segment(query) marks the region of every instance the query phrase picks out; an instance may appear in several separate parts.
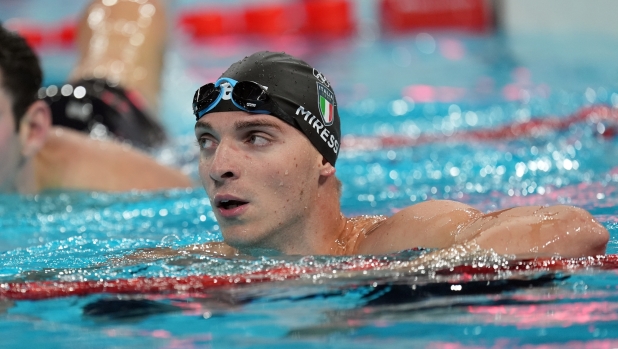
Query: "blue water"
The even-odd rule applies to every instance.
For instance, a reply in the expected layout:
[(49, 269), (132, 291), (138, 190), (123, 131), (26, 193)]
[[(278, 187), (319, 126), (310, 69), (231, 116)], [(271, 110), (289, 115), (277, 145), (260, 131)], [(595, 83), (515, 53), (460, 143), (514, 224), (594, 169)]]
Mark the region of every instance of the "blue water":
[[(590, 269), (553, 274), (546, 271), (507, 273), (465, 280), (463, 275), (439, 276), (427, 265), (427, 273), (380, 272), (371, 276), (335, 277), (327, 275), (293, 281), (209, 290), (199, 295), (158, 297), (97, 295), (37, 301), (0, 301), (0, 346), (4, 348), (38, 347), (61, 348), (244, 348), (300, 347), (374, 348), (378, 346), (414, 348), (618, 348), (618, 279), (615, 270)], [(604, 37), (510, 37), (502, 35), (472, 36), (449, 33), (379, 39), (367, 32), (351, 39), (318, 42), (307, 39), (283, 40), (240, 40), (233, 44), (195, 43), (176, 30), (165, 63), (162, 117), (174, 137), (171, 145), (153, 155), (195, 177), (197, 151), (192, 134), (193, 122), (189, 101), (196, 87), (217, 77), (230, 63), (258, 49), (279, 49), (301, 56), (325, 73), (337, 91), (344, 134), (371, 137), (391, 135), (448, 134), (458, 131), (495, 128), (506, 123), (556, 115), (564, 118), (582, 107), (595, 104), (618, 105), (616, 39)], [(607, 253), (618, 254), (618, 178), (617, 139), (600, 137), (597, 126), (582, 122), (565, 130), (534, 138), (472, 143), (436, 143), (411, 147), (368, 150), (344, 148), (336, 170), (343, 183), (342, 209), (346, 215), (389, 214), (403, 207), (429, 199), (450, 199), (466, 202), (485, 212), (525, 204), (572, 204), (587, 208), (612, 234)], [(203, 188), (149, 193), (135, 192), (116, 194), (81, 192), (53, 192), (30, 196), (0, 194), (0, 281), (105, 280), (146, 276), (228, 275), (281, 266), (327, 266), (360, 261), (355, 257), (258, 257), (251, 259), (230, 259), (193, 255), (141, 262), (124, 263), (122, 257), (144, 248), (164, 247), (173, 248), (222, 239)], [(44, 46), (41, 50), (47, 83), (64, 79), (76, 57), (71, 49)], [(31, 13), (40, 21), (55, 22), (65, 14), (35, 10), (36, 3), (11, 1), (0, 3), (0, 20)], [(477, 256), (465, 262), (504, 264), (504, 259), (493, 256)], [(413, 261), (419, 254), (407, 251), (385, 257), (397, 261)], [(170, 16), (191, 4), (190, 0), (172, 4)], [(480, 293), (451, 292), (450, 284)]]

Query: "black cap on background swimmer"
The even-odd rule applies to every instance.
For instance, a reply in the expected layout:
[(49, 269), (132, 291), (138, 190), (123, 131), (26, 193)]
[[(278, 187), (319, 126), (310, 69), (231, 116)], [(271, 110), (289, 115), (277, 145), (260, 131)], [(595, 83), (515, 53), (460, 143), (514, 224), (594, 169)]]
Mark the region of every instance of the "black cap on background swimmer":
[[(326, 160), (334, 166), (338, 155), (341, 137), (340, 122), (335, 94), (329, 82), (322, 74), (305, 62), (284, 53), (263, 51), (255, 53), (231, 65), (221, 76), (239, 81), (252, 81), (268, 87), (267, 93), (287, 115), (293, 118), (296, 123), (295, 127), (308, 137), (313, 146), (323, 155)], [(238, 110), (230, 101), (222, 101), (209, 113), (216, 112)]]

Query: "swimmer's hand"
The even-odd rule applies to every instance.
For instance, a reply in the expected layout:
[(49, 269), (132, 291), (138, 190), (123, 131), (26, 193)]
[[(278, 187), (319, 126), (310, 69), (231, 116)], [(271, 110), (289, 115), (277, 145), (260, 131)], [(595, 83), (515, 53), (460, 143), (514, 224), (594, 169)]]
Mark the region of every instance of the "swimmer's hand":
[(166, 247), (158, 248), (151, 248), (141, 249), (131, 254), (121, 258), (111, 259), (110, 263), (115, 266), (124, 265), (135, 264), (135, 262), (146, 262), (181, 256), (202, 255), (224, 258), (236, 258), (242, 255), (234, 248), (222, 242), (212, 242), (210, 243), (190, 245), (181, 249), (174, 249)]

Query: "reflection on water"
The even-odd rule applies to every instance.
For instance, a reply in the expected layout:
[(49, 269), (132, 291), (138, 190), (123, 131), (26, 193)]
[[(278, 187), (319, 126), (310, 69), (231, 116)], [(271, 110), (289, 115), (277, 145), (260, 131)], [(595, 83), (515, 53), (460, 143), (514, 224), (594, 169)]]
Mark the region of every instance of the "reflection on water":
[[(432, 348), (617, 348), (618, 279), (613, 264), (571, 261), (576, 267), (507, 270), (515, 261), (492, 255), (461, 255), (435, 262), (417, 259), (427, 251), (409, 251), (380, 257), (282, 257), (228, 258), (191, 254), (120, 265), (115, 262), (143, 248), (172, 248), (221, 240), (221, 235), (203, 188), (190, 190), (115, 194), (68, 192), (30, 196), (0, 195), (0, 281), (102, 281), (146, 277), (216, 277), (287, 269), (289, 280), (211, 288), (197, 292), (120, 295), (101, 294), (36, 301), (0, 301), (0, 329), (5, 347), (99, 347), (103, 348), (308, 347), (374, 348), (378, 346)], [(171, 44), (164, 80), (163, 114), (175, 140), (155, 154), (160, 161), (180, 167), (196, 177), (197, 149), (192, 134), (194, 120), (188, 102), (196, 87), (216, 78), (231, 62), (257, 49), (282, 49), (300, 55), (327, 75), (338, 93), (344, 134), (368, 138), (437, 136), (444, 138), (463, 132), (497, 128), (513, 122), (524, 122), (553, 115), (563, 119), (589, 104), (617, 107), (615, 38), (542, 38), (468, 37), (448, 34), (379, 39), (366, 33), (351, 41), (315, 43), (307, 39), (252, 42), (235, 41), (233, 45), (195, 45), (182, 36)], [(351, 147), (343, 150), (336, 170), (344, 185), (342, 205), (345, 214), (387, 214), (428, 199), (454, 199), (486, 211), (521, 205), (573, 204), (586, 208), (611, 231), (608, 253), (618, 253), (618, 158), (612, 123), (583, 121), (559, 131), (506, 140), (437, 142), (416, 145), (371, 148)], [(48, 83), (62, 80), (71, 66), (72, 52), (43, 51)], [(455, 267), (463, 265), (479, 268), (498, 266), (498, 273), (477, 273)], [(365, 265), (370, 259), (383, 270), (360, 270), (341, 267)], [(569, 49), (587, 57), (580, 61), (565, 53)]]

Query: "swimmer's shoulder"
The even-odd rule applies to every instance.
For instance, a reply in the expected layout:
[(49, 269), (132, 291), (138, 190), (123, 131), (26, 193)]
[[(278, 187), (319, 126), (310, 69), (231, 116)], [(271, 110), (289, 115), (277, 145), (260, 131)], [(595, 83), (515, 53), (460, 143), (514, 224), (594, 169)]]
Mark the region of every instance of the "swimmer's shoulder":
[(174, 188), (189, 187), (193, 185), (192, 181), (180, 171), (160, 164), (150, 156), (128, 145), (112, 141), (95, 140), (78, 132), (66, 128), (54, 127), (39, 157), (41, 166), (51, 169), (55, 177), (46, 189), (64, 189), (87, 190), (115, 191), (140, 190), (156, 190)]
[(459, 202), (447, 200), (430, 200), (403, 208), (384, 220), (368, 233), (360, 235), (355, 249), (357, 254), (380, 254), (396, 252), (419, 247), (432, 248), (442, 248), (450, 246), (454, 243), (458, 229), (481, 216), (481, 212), (468, 205)]

